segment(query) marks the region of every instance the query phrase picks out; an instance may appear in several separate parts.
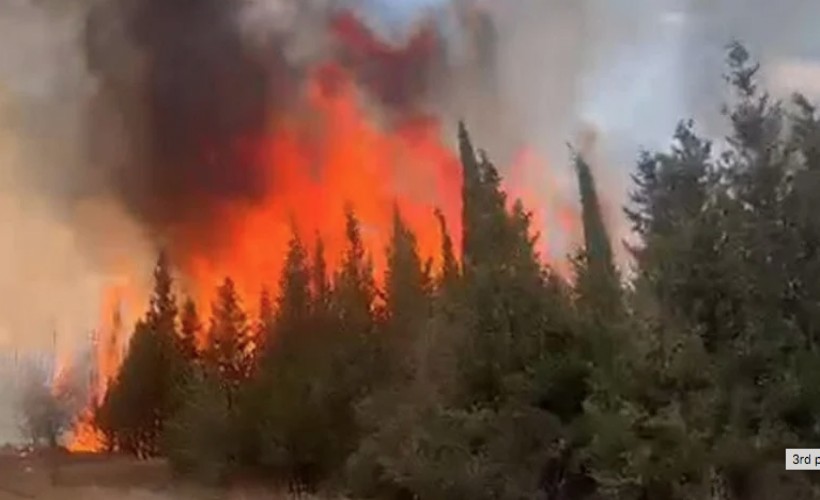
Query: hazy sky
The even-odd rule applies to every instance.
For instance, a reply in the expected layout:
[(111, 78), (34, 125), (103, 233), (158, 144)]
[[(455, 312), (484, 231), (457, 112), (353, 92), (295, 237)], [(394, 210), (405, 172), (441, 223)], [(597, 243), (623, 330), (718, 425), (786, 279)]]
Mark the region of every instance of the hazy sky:
[[(588, 71), (583, 75), (576, 118), (593, 123), (606, 137), (608, 146), (620, 161), (631, 161), (640, 146), (661, 147), (667, 143), (677, 121), (683, 118), (700, 118), (704, 127), (713, 125), (721, 99), (724, 46), (733, 39), (742, 40), (763, 63), (774, 91), (801, 89), (810, 94), (820, 95), (820, 34), (815, 27), (820, 15), (820, 2), (811, 0), (575, 0), (585, 4), (590, 36), (600, 40), (588, 54)], [(387, 20), (398, 23), (412, 19), (416, 12), (446, 0), (366, 0)], [(565, 2), (544, 0), (559, 9)], [(531, 65), (530, 71), (539, 72), (539, 65)]]
[[(619, 238), (629, 233), (620, 209), (630, 188), (629, 174), (641, 149), (662, 149), (668, 146), (678, 120), (693, 118), (699, 131), (711, 137), (721, 138), (727, 131), (719, 109), (727, 98), (724, 80), (726, 45), (736, 39), (744, 43), (761, 63), (766, 86), (774, 93), (784, 97), (796, 90), (820, 98), (820, 34), (815, 27), (820, 15), (820, 0), (486, 0), (485, 4), (500, 12), (515, 11), (503, 26), (502, 37), (505, 41), (503, 78), (519, 123), (514, 133), (539, 150), (547, 159), (547, 173), (532, 180), (532, 184), (557, 183), (561, 192), (572, 193), (575, 189), (565, 144), (576, 141), (580, 130), (591, 125), (598, 133), (596, 170), (611, 231)], [(400, 25), (410, 23), (420, 11), (448, 0), (365, 0), (384, 21)]]
[[(740, 38), (763, 60), (770, 75), (779, 78), (776, 84), (803, 88), (820, 94), (820, 33), (816, 29), (816, 20), (820, 18), (820, 2), (813, 0), (563, 0), (543, 0), (544, 4), (552, 4), (557, 15), (566, 3), (584, 4), (590, 49), (586, 54), (586, 69), (579, 82), (578, 104), (573, 119), (593, 122), (606, 137), (608, 146), (621, 162), (631, 159), (639, 145), (660, 146), (667, 141), (678, 119), (688, 117), (712, 120), (720, 101), (723, 46), (733, 38)], [(57, 102), (83, 84), (81, 61), (73, 51), (76, 20), (68, 16), (49, 15), (38, 12), (32, 0), (4, 0), (0, 12), (0, 41), (5, 48), (0, 50), (0, 86), (40, 104)], [(363, 0), (374, 14), (393, 24), (409, 23), (422, 10), (448, 0)], [(553, 67), (528, 64), (526, 69), (536, 79), (538, 71), (554, 71)], [(549, 10), (540, 9), (538, 15), (548, 17)], [(485, 0), (489, 5), (503, 0)]]

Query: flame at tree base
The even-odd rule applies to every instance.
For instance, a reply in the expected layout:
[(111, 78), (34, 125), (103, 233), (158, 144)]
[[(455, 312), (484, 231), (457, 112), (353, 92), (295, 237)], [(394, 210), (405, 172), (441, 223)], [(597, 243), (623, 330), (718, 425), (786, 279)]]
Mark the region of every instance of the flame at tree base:
[(102, 453), (108, 449), (106, 437), (98, 428), (94, 422), (94, 414), (92, 410), (86, 408), (79, 416), (67, 440), (65, 448), (72, 453)]
[(100, 328), (93, 338), (91, 357), (91, 373), (85, 387), (78, 387), (77, 382), (77, 362), (67, 353), (61, 353), (56, 360), (51, 382), (52, 393), (56, 398), (73, 399), (79, 393), (83, 393), (82, 409), (76, 416), (69, 431), (63, 436), (65, 449), (72, 453), (101, 453), (109, 450), (109, 444), (105, 435), (96, 424), (96, 409), (105, 397), (122, 364), (127, 337), (126, 333), (133, 322), (133, 318), (123, 319), (123, 308), (128, 305), (142, 305), (138, 297), (142, 293), (129, 281), (116, 280), (105, 289), (102, 298)]

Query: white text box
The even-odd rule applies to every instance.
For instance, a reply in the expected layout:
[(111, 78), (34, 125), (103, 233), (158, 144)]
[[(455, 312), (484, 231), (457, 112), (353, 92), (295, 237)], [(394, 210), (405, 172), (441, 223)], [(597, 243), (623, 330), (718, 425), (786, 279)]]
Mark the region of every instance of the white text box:
[(820, 470), (820, 449), (786, 449), (785, 460), (785, 470)]

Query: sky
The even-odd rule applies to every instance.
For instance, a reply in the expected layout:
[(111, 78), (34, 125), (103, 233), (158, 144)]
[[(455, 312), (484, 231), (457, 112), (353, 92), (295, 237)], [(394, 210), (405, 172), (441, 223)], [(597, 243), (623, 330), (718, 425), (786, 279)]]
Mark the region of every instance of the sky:
[[(705, 128), (713, 126), (721, 99), (724, 46), (734, 39), (742, 40), (764, 64), (772, 91), (786, 93), (798, 88), (810, 94), (820, 95), (820, 33), (816, 29), (816, 21), (820, 16), (820, 2), (809, 0), (786, 0), (775, 2), (767, 0), (575, 0), (585, 5), (593, 37), (601, 40), (588, 55), (588, 69), (582, 79), (576, 120), (593, 123), (599, 131), (609, 137), (608, 143), (620, 161), (632, 159), (640, 147), (665, 147), (678, 120), (685, 118), (700, 118)], [(409, 23), (421, 12), (447, 0), (364, 0), (383, 21), (401, 25)], [(568, 2), (544, 0), (558, 10)], [(701, 106), (692, 104), (695, 99), (705, 101)], [(530, 66), (530, 71), (537, 72), (538, 66)]]
[[(718, 121), (715, 112), (720, 105), (723, 46), (734, 38), (742, 39), (765, 64), (778, 86), (799, 87), (820, 95), (820, 33), (815, 28), (815, 22), (820, 16), (820, 2), (809, 0), (636, 0), (543, 0), (558, 12), (571, 2), (585, 4), (591, 49), (585, 54), (585, 70), (578, 84), (577, 106), (569, 121), (591, 123), (607, 138), (608, 154), (627, 170), (639, 147), (660, 147), (667, 144), (677, 120), (690, 117), (700, 119), (707, 127)], [(79, 60), (70, 50), (76, 19), (38, 13), (31, 0), (4, 0), (4, 15), (0, 16), (0, 39), (8, 49), (0, 51), (0, 90), (4, 86), (34, 102), (54, 102), (86, 83), (78, 72)], [(409, 26), (423, 11), (448, 0), (362, 0), (372, 15), (393, 26)], [(538, 65), (527, 64), (526, 72), (537, 79)], [(542, 8), (536, 15), (546, 18), (551, 13)], [(503, 0), (490, 0), (488, 4), (499, 3)], [(558, 144), (571, 138), (562, 136)], [(546, 65), (542, 71), (554, 70)]]

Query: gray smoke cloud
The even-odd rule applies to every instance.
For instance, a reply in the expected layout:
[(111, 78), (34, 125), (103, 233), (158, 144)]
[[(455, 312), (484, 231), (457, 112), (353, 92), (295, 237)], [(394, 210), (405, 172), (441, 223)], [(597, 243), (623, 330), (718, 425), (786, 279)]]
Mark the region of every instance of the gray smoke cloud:
[[(772, 89), (783, 95), (797, 88), (820, 95), (820, 40), (811, 22), (820, 15), (820, 4), (810, 0), (785, 0), (776, 3), (763, 0), (530, 0), (481, 2), (494, 22), (495, 66), (489, 80), (459, 17), (464, 18), (468, 1), (394, 2), (372, 0), (355, 2), (372, 25), (398, 41), (412, 33), (415, 20), (432, 12), (446, 37), (449, 71), (436, 82), (435, 103), (450, 126), (463, 116), (481, 144), (503, 167), (524, 144), (534, 147), (546, 161), (543, 170), (528, 172), (525, 182), (543, 195), (574, 203), (575, 187), (566, 144), (587, 128), (596, 130), (596, 169), (615, 235), (626, 232), (620, 213), (630, 171), (639, 147), (665, 147), (678, 119), (692, 117), (709, 133), (723, 133), (717, 110), (725, 97), (722, 79), (725, 44), (735, 38), (745, 41), (764, 64), (765, 76)], [(150, 123), (128, 123), (123, 117), (139, 115), (141, 108), (124, 111), (118, 98), (135, 107), (127, 92), (139, 95), (146, 62), (144, 55), (123, 33), (122, 17), (103, 18), (99, 42), (105, 49), (106, 78), (120, 86), (118, 95), (108, 94), (101, 74), (88, 64), (87, 20), (90, 10), (114, 0), (4, 0), (0, 8), (0, 348), (48, 347), (54, 328), (65, 338), (83, 339), (99, 320), (100, 295), (106, 282), (121, 273), (147, 276), (156, 241), (142, 214), (124, 199), (117, 183), (146, 153), (130, 127), (150, 127)], [(265, 47), (273, 34), (288, 35), (283, 56), (294, 69), (327, 49), (318, 21), (332, 0), (301, 2), (281, 0), (245, 0), (236, 18), (248, 47)], [(147, 180), (138, 175), (127, 182), (137, 185)], [(89, 141), (95, 143), (95, 156), (89, 155)]]
[(88, 334), (97, 319), (98, 297), (107, 273), (115, 268), (107, 263), (127, 247), (139, 260), (138, 229), (129, 226), (129, 217), (117, 218), (117, 202), (107, 197), (104, 190), (89, 190), (94, 196), (80, 196), (91, 182), (84, 155), (84, 125), (89, 95), (93, 92), (93, 81), (88, 77), (78, 45), (84, 11), (80, 2), (51, 6), (23, 0), (11, 0), (0, 5), (0, 178), (0, 320), (0, 346), (47, 349), (55, 329), (73, 339)]

